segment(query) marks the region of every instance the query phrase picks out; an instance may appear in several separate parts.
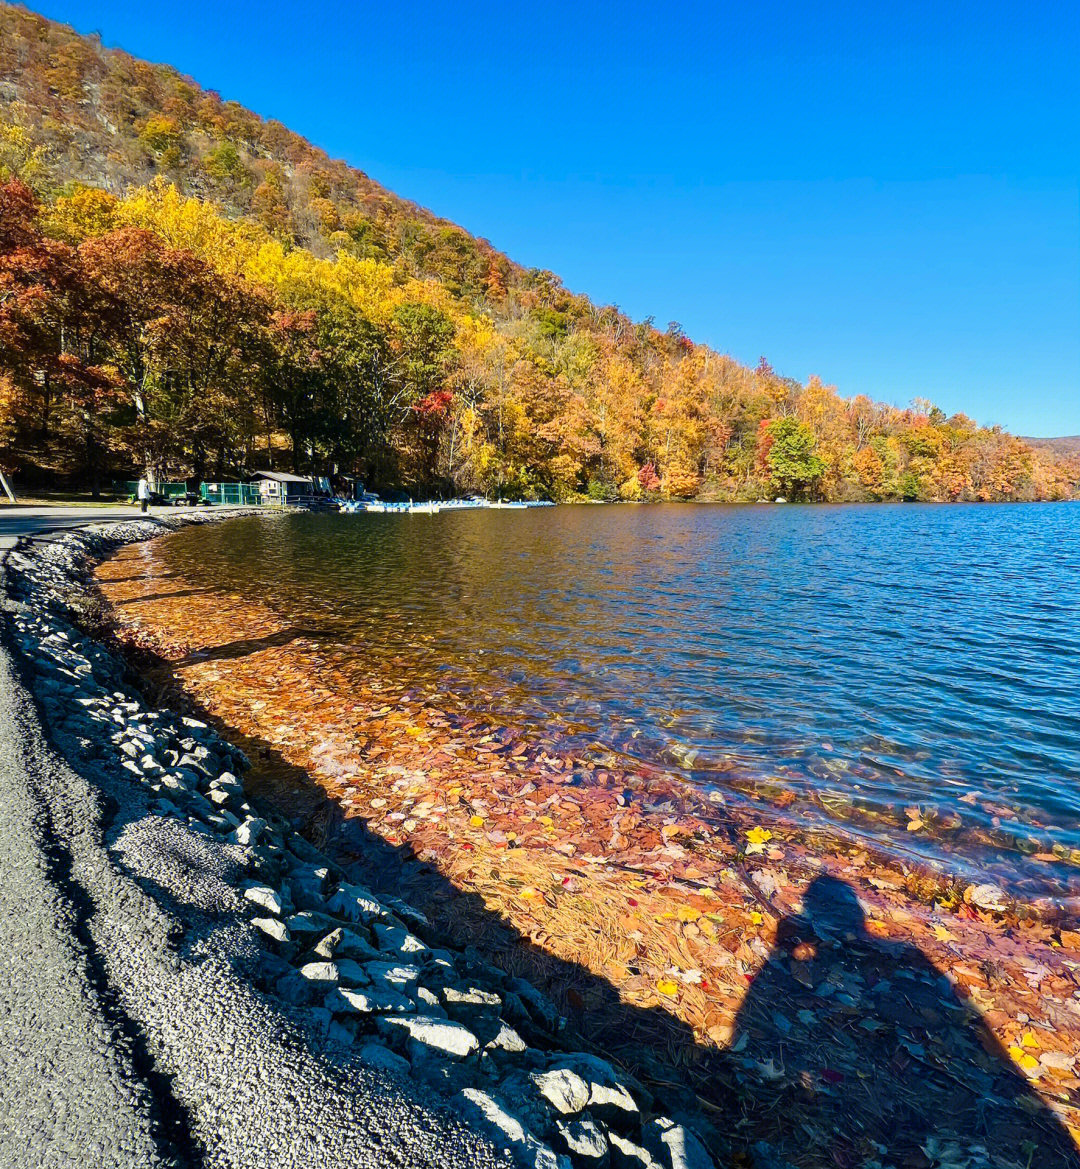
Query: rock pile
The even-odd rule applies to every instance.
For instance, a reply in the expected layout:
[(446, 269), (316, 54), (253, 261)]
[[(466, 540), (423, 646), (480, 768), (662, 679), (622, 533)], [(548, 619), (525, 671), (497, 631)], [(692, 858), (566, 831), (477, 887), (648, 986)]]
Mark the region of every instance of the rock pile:
[[(85, 565), (121, 544), (160, 532), (160, 526), (134, 522), (75, 533), (58, 541), (12, 552), (6, 563), (12, 634), (32, 674), (32, 686), (55, 741), (74, 768), (89, 776), (105, 774), (146, 791), (148, 814), (168, 822), (169, 850), (150, 862), (150, 873), (218, 853), (217, 871), (232, 873), (230, 896), (216, 894), (215, 913), (232, 916), (257, 952), (253, 967), (256, 988), (301, 1021), (329, 1060), (355, 1060), (430, 1088), (457, 1114), (495, 1140), (518, 1164), (539, 1169), (710, 1169), (715, 1163), (694, 1128), (695, 1118), (658, 1115), (648, 1090), (600, 1057), (566, 1049), (555, 1007), (530, 984), (493, 967), (453, 941), (437, 937), (424, 916), (397, 898), (373, 895), (310, 845), (270, 809), (249, 802), (241, 778), (248, 763), (243, 754), (202, 721), (150, 706), (127, 680), (124, 663), (77, 627), (70, 601), (81, 593)], [(138, 847), (139, 824), (128, 821), (105, 828), (109, 848), (119, 856)]]

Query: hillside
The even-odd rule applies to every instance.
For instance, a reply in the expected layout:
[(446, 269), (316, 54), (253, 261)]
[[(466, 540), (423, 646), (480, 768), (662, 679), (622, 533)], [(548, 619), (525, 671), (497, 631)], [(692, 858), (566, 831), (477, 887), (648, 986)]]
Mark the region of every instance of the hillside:
[(1050, 452), (1060, 457), (1080, 456), (1080, 435), (1043, 438), (1022, 437), (1022, 441), (1037, 450)]
[(0, 181), (6, 181), (6, 225), (0, 245), (0, 461), (25, 480), (100, 482), (145, 466), (163, 476), (235, 477), (269, 464), (328, 474), (355, 474), (377, 486), (441, 492), (478, 490), (511, 496), (752, 499), (776, 494), (833, 500), (1062, 498), (1075, 494), (1080, 472), (1075, 460), (917, 401), (909, 410), (843, 397), (815, 377), (804, 386), (775, 372), (764, 358), (753, 370), (690, 340), (674, 322), (664, 331), (567, 291), (551, 272), (521, 268), (483, 240), (397, 196), (289, 131), (209, 92), (167, 66), (149, 65), (18, 7), (0, 5)]

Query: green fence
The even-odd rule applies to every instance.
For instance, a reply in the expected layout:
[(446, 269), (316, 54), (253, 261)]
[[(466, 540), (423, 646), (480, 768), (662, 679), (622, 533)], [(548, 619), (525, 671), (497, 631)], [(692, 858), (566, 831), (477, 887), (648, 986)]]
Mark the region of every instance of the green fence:
[(237, 483), (202, 483), (200, 487), (200, 497), (214, 504), (249, 505), (259, 505), (262, 501), (258, 486), (249, 484)]
[[(200, 498), (212, 504), (247, 505), (259, 505), (262, 501), (258, 487), (254, 485), (241, 483), (210, 483), (202, 482), (199, 489)], [(187, 491), (187, 483), (181, 482), (159, 483), (154, 490), (168, 500), (174, 500), (185, 495)], [(121, 481), (113, 484), (114, 495), (136, 497), (138, 485), (137, 481)]]

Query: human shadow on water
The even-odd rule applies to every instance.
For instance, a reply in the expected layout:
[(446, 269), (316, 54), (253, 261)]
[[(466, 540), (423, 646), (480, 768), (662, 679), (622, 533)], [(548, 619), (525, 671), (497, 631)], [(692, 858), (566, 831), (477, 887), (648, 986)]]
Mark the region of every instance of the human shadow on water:
[(267, 801), (355, 879), (379, 894), (399, 896), (431, 917), (433, 930), (427, 941), (466, 944), (472, 958), (526, 979), (548, 994), (570, 1022), (560, 1042), (611, 1057), (644, 1082), (656, 1096), (658, 1108), (695, 1124), (721, 1163), (764, 1169), (981, 1169), (1080, 1169), (1080, 1157), (1065, 1128), (1016, 1069), (976, 1010), (958, 997), (950, 984), (918, 948), (871, 937), (854, 888), (834, 877), (818, 876), (807, 886), (802, 914), (780, 920), (774, 949), (752, 979), (734, 1022), (731, 1045), (725, 1050), (697, 1042), (691, 1028), (665, 1009), (637, 1007), (624, 1001), (616, 984), (526, 938), (477, 894), (461, 890), (407, 843), (391, 844), (329, 797), (309, 773), (286, 760), (274, 746), (223, 723), (181, 694), (172, 663), (157, 660), (152, 673), (163, 688), (156, 697), (208, 720), (249, 755), (254, 765), (246, 783), (253, 799)]
[(1064, 1127), (1037, 1096), (973, 1006), (958, 997), (948, 979), (916, 947), (879, 940), (869, 934), (855, 889), (837, 878), (819, 875), (807, 887), (802, 915), (781, 919), (773, 952), (753, 980), (736, 1018), (728, 1069), (743, 1112), (742, 1127), (798, 1165), (863, 1166), (873, 1155), (883, 1166), (1013, 1166), (1076, 1169), (1080, 1158)]

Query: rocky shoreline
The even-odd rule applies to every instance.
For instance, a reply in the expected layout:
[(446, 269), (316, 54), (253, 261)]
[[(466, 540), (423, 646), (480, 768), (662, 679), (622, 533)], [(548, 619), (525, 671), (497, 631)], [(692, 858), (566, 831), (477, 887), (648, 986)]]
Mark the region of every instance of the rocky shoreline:
[[(423, 915), (399, 899), (369, 892), (296, 833), (273, 809), (247, 797), (242, 779), (248, 760), (203, 721), (152, 707), (131, 682), (125, 662), (80, 630), (78, 612), (88, 566), (122, 546), (202, 516), (88, 529), (9, 553), (3, 572), (7, 637), (79, 797), (50, 815), (83, 843), (88, 873), (73, 877), (93, 904), (86, 927), (101, 957), (101, 975), (126, 1016), (148, 1080), (168, 1077), (168, 1100), (146, 1103), (145, 1134), (158, 1164), (285, 1165), (318, 1147), (321, 1164), (368, 1164), (357, 1153), (378, 1148), (370, 1164), (514, 1164), (545, 1169), (703, 1169), (713, 1165), (708, 1125), (693, 1115), (665, 1115), (642, 1084), (591, 1053), (567, 1049), (556, 1010), (531, 984), (487, 964), (467, 947), (438, 936)], [(394, 1114), (384, 1128), (371, 1114), (381, 1103)], [(72, 845), (71, 872), (79, 874), (79, 850)]]

